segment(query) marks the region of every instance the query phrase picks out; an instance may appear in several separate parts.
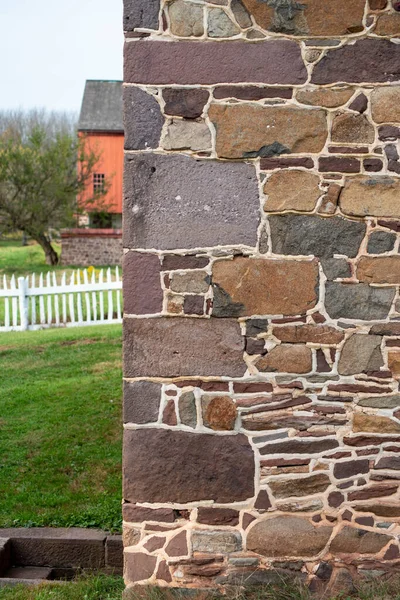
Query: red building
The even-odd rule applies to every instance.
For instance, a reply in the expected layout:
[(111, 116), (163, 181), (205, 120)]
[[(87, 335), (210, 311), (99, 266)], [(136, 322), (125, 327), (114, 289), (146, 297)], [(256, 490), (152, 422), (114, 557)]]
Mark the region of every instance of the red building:
[(62, 232), (62, 251), (61, 260), (64, 265), (105, 265), (120, 264), (122, 256), (122, 194), (124, 135), (122, 117), (122, 81), (109, 81), (87, 80), (78, 125), (79, 136), (85, 136), (86, 142), (100, 157), (91, 181), (81, 200), (92, 197), (94, 191), (104, 186), (106, 181), (110, 184), (106, 197), (102, 201), (101, 211), (93, 209), (80, 221), (81, 228)]
[(94, 211), (89, 214), (89, 227), (98, 227), (120, 229), (122, 222), (122, 192), (124, 135), (122, 117), (122, 81), (113, 81), (87, 80), (79, 119), (78, 130), (80, 136), (85, 136), (90, 147), (101, 156), (91, 183), (91, 189), (87, 189), (87, 196), (91, 196), (94, 190), (101, 188), (106, 180), (110, 182), (110, 188), (105, 198), (106, 214)]

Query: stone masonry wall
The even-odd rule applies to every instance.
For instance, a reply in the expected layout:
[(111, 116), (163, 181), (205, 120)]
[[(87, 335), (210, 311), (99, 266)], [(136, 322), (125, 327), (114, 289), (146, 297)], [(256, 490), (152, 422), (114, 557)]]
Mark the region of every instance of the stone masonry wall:
[(316, 590), (350, 588), (352, 579), (400, 571), (400, 294), (400, 3), (387, 0), (206, 0), (125, 0), (125, 149), (124, 242), (125, 357), (124, 527), (126, 598), (132, 586), (151, 583), (170, 587), (209, 588), (299, 578)]
[(122, 260), (122, 234), (120, 230), (78, 229), (64, 231), (61, 235), (62, 246), (61, 263), (64, 265), (75, 266), (97, 266), (120, 265)]

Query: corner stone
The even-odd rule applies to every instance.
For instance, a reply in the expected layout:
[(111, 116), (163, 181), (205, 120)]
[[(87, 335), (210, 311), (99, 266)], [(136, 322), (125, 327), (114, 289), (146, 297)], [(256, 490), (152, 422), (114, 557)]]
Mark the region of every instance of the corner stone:
[(242, 377), (246, 371), (246, 366), (243, 360), (244, 343), (239, 324), (234, 320), (228, 319), (221, 321), (191, 318), (154, 318), (150, 319), (125, 319), (124, 331), (125, 377), (148, 377), (213, 376)]
[(126, 430), (124, 438), (124, 497), (131, 502), (166, 503), (184, 503), (208, 500), (223, 504), (243, 501), (254, 496), (254, 479), (255, 469), (254, 454), (246, 436), (241, 434), (231, 435), (219, 435), (191, 433), (180, 431), (147, 428), (136, 430)]
[(252, 165), (241, 163), (223, 163), (207, 160), (197, 160), (184, 156), (167, 156), (151, 154), (127, 155), (125, 167), (125, 177), (124, 214), (125, 220), (123, 241), (126, 248), (159, 249), (165, 250), (201, 247), (205, 248), (221, 245), (246, 245), (255, 247), (257, 238), (257, 229), (260, 217), (259, 194), (255, 170)]

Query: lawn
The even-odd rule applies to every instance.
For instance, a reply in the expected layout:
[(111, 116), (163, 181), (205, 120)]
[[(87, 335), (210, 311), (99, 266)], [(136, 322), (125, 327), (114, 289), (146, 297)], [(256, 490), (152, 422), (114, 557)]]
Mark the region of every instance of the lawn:
[(0, 589), (0, 600), (121, 600), (121, 596), (124, 586), (122, 578), (118, 577), (109, 577), (101, 575), (85, 577), (76, 582), (63, 585), (57, 584), (47, 584), (36, 587), (28, 588), (22, 586)]
[[(36, 273), (45, 273), (50, 270), (64, 270), (62, 266), (52, 267), (46, 264), (43, 249), (37, 244), (30, 241), (27, 246), (22, 246), (22, 240), (19, 238), (13, 238), (5, 237), (0, 239), (0, 275), (6, 274), (8, 276), (14, 275), (21, 276)], [(59, 255), (61, 248), (60, 244), (55, 244), (55, 249)]]
[(98, 527), (118, 532), (121, 524), (121, 379), (121, 326), (115, 325), (18, 333), (0, 333), (0, 527), (19, 526), (71, 526)]

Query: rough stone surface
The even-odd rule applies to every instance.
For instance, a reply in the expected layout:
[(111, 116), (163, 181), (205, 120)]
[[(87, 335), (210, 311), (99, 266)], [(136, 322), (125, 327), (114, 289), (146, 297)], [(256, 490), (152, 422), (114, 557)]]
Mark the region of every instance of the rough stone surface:
[[(271, 314), (295, 315), (304, 313), (315, 305), (317, 301), (316, 287), (318, 282), (318, 264), (314, 261), (284, 261), (264, 259), (253, 259), (238, 257), (233, 260), (223, 261), (218, 261), (214, 264), (212, 278), (214, 289), (214, 302), (213, 315), (224, 317), (230, 316), (263, 315)], [(296, 288), (296, 294), (292, 294), (294, 284)], [(217, 286), (217, 299), (215, 296)]]
[(171, 290), (178, 293), (206, 293), (209, 288), (209, 277), (205, 271), (189, 271), (185, 273), (174, 273), (171, 278), (170, 285)]
[(374, 89), (371, 95), (372, 117), (375, 122), (380, 124), (385, 123), (400, 122), (400, 86), (392, 86), (388, 87), (382, 87)]
[(124, 118), (125, 134), (124, 141), (125, 149), (132, 150), (158, 148), (161, 135), (162, 128), (164, 124), (164, 118), (161, 113), (160, 106), (155, 97), (136, 87), (128, 87), (123, 90), (124, 98)]
[(279, 212), (287, 210), (306, 211), (304, 212), (312, 211), (315, 207), (318, 199), (321, 195), (321, 190), (319, 187), (319, 177), (314, 174), (299, 170), (282, 170), (272, 174), (264, 186), (264, 192), (267, 198), (264, 208), (265, 212)]
[(360, 335), (356, 334), (348, 338), (342, 349), (341, 355), (338, 366), (338, 371), (340, 375), (352, 375), (370, 371), (378, 371), (384, 364), (380, 348), (382, 343), (382, 337), (371, 335)]
[(203, 22), (203, 7), (181, 0), (175, 0), (169, 4), (168, 11), (170, 22), (170, 29), (173, 34), (180, 37), (198, 37), (202, 35), (204, 31)]
[(271, 231), (272, 249), (275, 254), (296, 255), (312, 255), (323, 258), (331, 258), (335, 254), (344, 254), (350, 257), (355, 257), (366, 231), (365, 223), (344, 219), (340, 217), (322, 218), (317, 216), (287, 215), (280, 216), (276, 215), (269, 217)]
[(338, 447), (338, 443), (337, 440), (329, 439), (323, 439), (315, 441), (313, 440), (309, 441), (296, 439), (269, 444), (260, 450), (261, 455), (272, 454), (283, 454), (298, 455), (318, 454)]
[(361, 93), (353, 100), (349, 106), (349, 109), (357, 112), (361, 114), (362, 114), (367, 110), (368, 106), (368, 100), (367, 96), (363, 93)]
[(357, 405), (364, 407), (374, 408), (389, 409), (396, 408), (400, 406), (400, 395), (394, 395), (390, 396), (379, 396), (366, 398), (362, 398)]
[(316, 89), (302, 89), (297, 92), (296, 99), (302, 104), (313, 106), (320, 106), (328, 108), (334, 108), (342, 106), (348, 102), (355, 91), (351, 88), (347, 89), (330, 89), (318, 88)]
[(203, 89), (169, 88), (163, 90), (163, 98), (165, 102), (165, 108), (164, 110), (167, 115), (178, 116), (188, 119), (195, 119), (201, 116), (209, 97), (209, 92)]
[(202, 399), (202, 405), (203, 425), (217, 431), (226, 431), (233, 430), (237, 415), (236, 406), (232, 399), (226, 396), (207, 397), (207, 396)]
[(128, 501), (137, 502), (184, 503), (205, 500), (210, 500), (222, 504), (242, 501), (254, 496), (254, 455), (249, 443), (244, 435), (227, 435), (221, 436), (160, 429), (125, 430), (124, 453), (124, 496)]
[(341, 48), (330, 50), (315, 67), (311, 80), (313, 84), (330, 84), (339, 82), (356, 83), (385, 83), (399, 80), (399, 74), (400, 46), (388, 40), (370, 39), (363, 39)]
[(318, 0), (309, 0), (304, 4), (296, 2), (283, 4), (278, 2), (262, 3), (255, 0), (243, 0), (246, 7), (261, 27), (274, 32), (299, 36), (339, 36), (351, 34), (363, 30), (362, 22), (365, 5), (364, 0), (356, 0), (350, 4), (345, 0), (336, 0), (334, 11), (329, 4), (322, 3)]
[(369, 460), (359, 460), (357, 461), (336, 462), (334, 469), (334, 476), (338, 479), (345, 479), (361, 474), (365, 474), (369, 472)]
[(222, 526), (223, 525), (236, 526), (239, 522), (239, 512), (236, 510), (226, 508), (198, 507), (198, 513), (197, 522), (202, 524)]
[(219, 8), (210, 8), (208, 15), (208, 33), (209, 37), (214, 38), (225, 38), (232, 37), (240, 33), (240, 28), (234, 23), (223, 9)]
[(341, 331), (330, 326), (306, 324), (307, 325), (287, 325), (279, 327), (274, 327), (273, 331), (273, 335), (282, 342), (291, 343), (310, 343), (328, 345), (332, 345), (339, 344), (344, 338), (344, 333)]
[(360, 115), (345, 113), (335, 117), (333, 121), (331, 136), (332, 142), (341, 143), (365, 143), (370, 144), (374, 142), (375, 138), (375, 132), (373, 126), (364, 115), (358, 114)]
[(179, 412), (181, 423), (192, 428), (195, 428), (197, 423), (197, 417), (196, 402), (194, 394), (191, 392), (186, 392), (180, 396), (178, 405), (179, 407)]
[(124, 307), (125, 313), (140, 315), (161, 313), (163, 305), (163, 294), (160, 275), (161, 267), (159, 257), (156, 255), (145, 253), (130, 252), (124, 255), (123, 265), (124, 271)]
[(376, 27), (374, 31), (375, 34), (381, 36), (391, 36), (395, 38), (400, 35), (400, 15), (395, 13), (394, 14), (386, 13), (378, 16)]
[(125, 562), (126, 576), (130, 582), (135, 582), (149, 579), (153, 574), (157, 561), (157, 557), (139, 552), (125, 552)]
[(192, 541), (193, 551), (197, 552), (214, 553), (232, 553), (240, 551), (242, 543), (240, 534), (239, 532), (223, 531), (194, 531), (192, 535)]
[(172, 538), (168, 543), (165, 549), (166, 554), (170, 557), (184, 556), (188, 554), (188, 550), (187, 537), (186, 531), (182, 531)]
[(336, 536), (333, 540), (330, 547), (331, 552), (336, 553), (350, 554), (354, 553), (363, 554), (377, 554), (391, 539), (392, 537), (382, 534), (349, 527), (344, 527)]
[(177, 43), (144, 40), (139, 44), (125, 44), (125, 82), (155, 85), (168, 84), (187, 85), (227, 83), (258, 83), (287, 85), (304, 83), (307, 78), (307, 72), (301, 56), (300, 48), (295, 42), (288, 40), (273, 40), (251, 44), (244, 41), (236, 41), (231, 43), (207, 42), (200, 44), (194, 41)]
[(324, 548), (328, 541), (332, 531), (332, 527), (316, 527), (307, 520), (302, 518), (289, 516), (281, 516), (259, 522), (254, 525), (249, 532), (247, 538), (247, 547), (249, 550), (268, 557), (283, 557), (287, 556), (300, 557), (306, 556), (309, 557), (317, 555)]
[(400, 284), (400, 256), (392, 256), (390, 257), (378, 257), (374, 258), (368, 257), (362, 257), (359, 262), (357, 268), (357, 277), (359, 281), (367, 283), (386, 284)]
[(324, 474), (318, 474), (310, 477), (284, 480), (278, 480), (272, 481), (268, 484), (273, 494), (276, 499), (281, 499), (291, 497), (297, 497), (313, 495), (323, 492), (330, 486), (330, 480), (328, 476)]
[(126, 319), (124, 329), (125, 377), (171, 377), (196, 375), (240, 377), (244, 375), (246, 367), (243, 361), (244, 340), (241, 336), (239, 324), (233, 320), (226, 321), (204, 320), (193, 318), (157, 318), (145, 320)]
[(397, 422), (389, 418), (375, 415), (370, 415), (363, 413), (355, 413), (353, 421), (353, 431), (356, 433), (360, 432), (371, 433), (400, 433), (400, 423)]
[(157, 30), (159, 25), (159, 20), (160, 0), (125, 0), (124, 5), (124, 13), (123, 17), (124, 31), (130, 32), (137, 28), (143, 28)]
[(332, 281), (338, 278), (347, 278), (351, 277), (351, 267), (346, 259), (340, 259), (330, 258), (321, 260), (324, 273), (328, 280), (328, 281)]
[(365, 283), (355, 284), (348, 284), (327, 282), (325, 303), (327, 312), (331, 318), (336, 319), (340, 318), (359, 319), (369, 321), (385, 319), (388, 315), (394, 298), (395, 293), (395, 289), (374, 288)]
[(124, 423), (128, 422), (137, 424), (154, 423), (158, 421), (159, 410), (161, 395), (161, 385), (157, 383), (147, 381), (125, 382), (124, 383)]
[(310, 109), (306, 110), (290, 107), (264, 107), (248, 104), (227, 105), (219, 104), (212, 104), (209, 110), (209, 116), (216, 129), (216, 147), (218, 156), (224, 158), (241, 158), (261, 156), (266, 157), (284, 153), (312, 152), (318, 152), (322, 150), (327, 138), (327, 124), (325, 111), (318, 109)]
[(210, 130), (204, 122), (199, 122), (191, 120), (186, 121), (173, 119), (168, 126), (166, 135), (164, 139), (163, 145), (166, 150), (190, 150), (200, 152), (205, 152), (210, 151), (212, 142)]
[(381, 254), (393, 250), (396, 239), (396, 234), (380, 230), (374, 232), (369, 236), (367, 250), (369, 254)]
[(264, 357), (257, 361), (257, 368), (263, 372), (283, 372), (304, 374), (310, 372), (312, 369), (312, 356), (310, 348), (302, 344), (282, 344), (274, 348)]
[[(240, 244), (255, 245), (257, 229), (259, 221), (259, 204), (258, 189), (254, 167), (248, 164), (218, 163), (214, 161), (202, 161), (183, 156), (142, 155), (127, 156), (125, 169), (124, 226), (124, 246), (129, 247), (171, 249), (203, 247), (218, 245)], [(229, 204), (229, 212), (225, 209)]]

